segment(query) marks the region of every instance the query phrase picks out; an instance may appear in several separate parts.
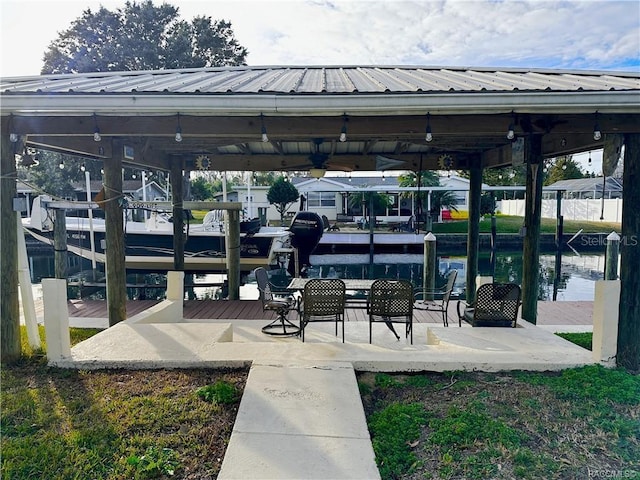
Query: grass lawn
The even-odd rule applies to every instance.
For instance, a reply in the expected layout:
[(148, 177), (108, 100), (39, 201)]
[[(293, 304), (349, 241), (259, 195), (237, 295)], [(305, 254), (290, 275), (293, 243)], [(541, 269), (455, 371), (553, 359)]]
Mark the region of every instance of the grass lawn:
[(594, 365), (556, 373), (516, 372), (492, 373), (470, 372), (426, 373), (409, 375), (361, 373), (358, 378), (377, 462), (383, 479), (532, 479), (640, 478), (640, 377)]
[[(563, 226), (563, 230), (565, 234), (572, 234), (577, 232), (581, 229), (586, 233), (609, 233), (614, 230), (620, 232), (621, 225), (619, 223), (597, 222), (573, 221), (565, 220)], [(516, 216), (496, 215), (496, 230), (498, 234), (518, 234), (525, 218)], [(433, 234), (462, 233), (466, 233), (468, 226), (468, 220), (459, 220), (433, 224)], [(555, 233), (556, 225), (556, 220), (544, 218), (541, 221), (541, 233), (547, 233), (551, 234)], [(480, 233), (491, 233), (491, 218), (487, 215), (480, 223)]]
[[(604, 232), (609, 233), (614, 230), (620, 232), (621, 227), (620, 223), (596, 222), (574, 221), (565, 220), (563, 228), (565, 234), (573, 234), (583, 229), (584, 233), (600, 233)], [(515, 216), (497, 215), (496, 230), (498, 234), (518, 234), (524, 222), (524, 218)], [(433, 234), (462, 233), (466, 233), (468, 226), (468, 220), (460, 220), (456, 221), (448, 221), (441, 223), (433, 223)], [(555, 233), (556, 223), (555, 219), (547, 219), (543, 218), (541, 221), (541, 233)], [(487, 215), (480, 223), (480, 233), (491, 233), (491, 219)], [(192, 210), (194, 218), (190, 223), (202, 223), (202, 219), (206, 215), (207, 211), (202, 211)]]
[[(112, 370), (78, 371), (46, 367), (42, 352), (33, 352), (24, 347), (25, 358), (16, 364), (4, 365), (1, 372), (1, 414), (2, 456), (1, 479), (142, 479), (159, 478), (204, 479), (216, 478), (230, 437), (247, 374), (245, 370), (156, 370), (148, 371)], [(96, 330), (71, 328), (73, 344), (94, 334)]]
[[(501, 373), (460, 372), (387, 375), (362, 372), (357, 375), (380, 473), (383, 479), (553, 479), (609, 478), (640, 479), (640, 377), (595, 365), (556, 373), (517, 372)], [(24, 344), (24, 358), (18, 363), (2, 366), (0, 424), (2, 439), (1, 479), (164, 479), (205, 480), (217, 477), (232, 430), (247, 375), (246, 370), (115, 370), (77, 371), (46, 367), (42, 352), (33, 352)], [(97, 330), (71, 329), (73, 344), (95, 334)], [(573, 339), (582, 343), (591, 339), (581, 335)]]

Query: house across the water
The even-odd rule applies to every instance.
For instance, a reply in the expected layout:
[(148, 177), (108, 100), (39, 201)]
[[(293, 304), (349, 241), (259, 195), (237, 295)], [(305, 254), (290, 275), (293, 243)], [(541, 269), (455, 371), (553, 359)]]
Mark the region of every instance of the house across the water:
[[(344, 176), (325, 176), (318, 179), (307, 177), (293, 177), (291, 181), (304, 198), (303, 202), (294, 203), (286, 214), (292, 217), (298, 211), (302, 209), (326, 216), (330, 221), (356, 222), (367, 214), (368, 206), (352, 200), (353, 196), (359, 195), (362, 191), (374, 191), (388, 195), (389, 204), (384, 214), (377, 214), (378, 221), (390, 223), (404, 222), (418, 213), (417, 188), (401, 189), (397, 176)], [(241, 202), (247, 216), (263, 218), (271, 222), (279, 221), (280, 217), (274, 206), (269, 204), (267, 197), (269, 186), (236, 186), (227, 193), (228, 200)], [(443, 219), (468, 218), (468, 200), (469, 183), (468, 179), (455, 175), (440, 177), (440, 187), (421, 187), (422, 192), (441, 190), (451, 191), (456, 197), (455, 204), (456, 210), (445, 209), (439, 213)]]

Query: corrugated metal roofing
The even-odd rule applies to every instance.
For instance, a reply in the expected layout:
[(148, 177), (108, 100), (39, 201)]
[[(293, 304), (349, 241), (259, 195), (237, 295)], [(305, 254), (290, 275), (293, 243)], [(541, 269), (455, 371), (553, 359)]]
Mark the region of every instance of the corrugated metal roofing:
[[(602, 191), (603, 187), (603, 181), (602, 177), (598, 177), (594, 178), (586, 178), (561, 180), (547, 186), (547, 188), (555, 190), (566, 190), (571, 192)], [(622, 191), (622, 186), (618, 180), (612, 177), (606, 177), (606, 191)]]
[(231, 67), (135, 72), (115, 72), (72, 74), (6, 78), (0, 79), (1, 94), (47, 93), (51, 94), (80, 93), (101, 93), (118, 94), (139, 93), (198, 94), (357, 94), (437, 92), (501, 92), (551, 91), (558, 92), (589, 91), (621, 91), (640, 90), (640, 74), (629, 72), (520, 69), (459, 68), (393, 66), (305, 67), (283, 66), (251, 67)]

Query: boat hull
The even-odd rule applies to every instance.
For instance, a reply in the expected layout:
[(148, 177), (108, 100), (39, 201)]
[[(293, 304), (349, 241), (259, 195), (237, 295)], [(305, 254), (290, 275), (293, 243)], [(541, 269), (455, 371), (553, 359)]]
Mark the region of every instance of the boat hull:
[[(152, 271), (157, 270), (169, 270), (173, 268), (173, 232), (168, 230), (162, 232), (125, 231), (125, 266), (129, 269)], [(185, 270), (192, 271), (223, 272), (227, 270), (225, 235), (218, 232), (196, 231), (186, 235), (184, 259)], [(249, 271), (260, 266), (266, 267), (277, 264), (277, 251), (281, 250), (288, 237), (288, 233), (284, 231), (274, 231), (267, 233), (241, 234), (240, 243), (240, 263), (241, 271)], [(90, 260), (94, 259), (100, 263), (105, 263), (106, 258), (105, 245), (105, 233), (103, 228), (94, 229), (94, 253), (91, 248), (91, 234), (87, 225), (73, 225), (72, 220), (67, 226), (67, 249), (73, 253)], [(42, 243), (53, 245), (53, 231), (37, 231), (25, 225), (26, 231)]]

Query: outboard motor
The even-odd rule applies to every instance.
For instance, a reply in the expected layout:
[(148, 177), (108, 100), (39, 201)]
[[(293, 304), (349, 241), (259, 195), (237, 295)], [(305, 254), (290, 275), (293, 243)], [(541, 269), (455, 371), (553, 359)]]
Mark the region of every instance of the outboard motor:
[[(289, 229), (291, 233), (291, 245), (298, 250), (299, 265), (301, 270), (310, 265), (309, 257), (318, 244), (322, 236), (324, 229), (322, 218), (317, 213), (306, 211), (300, 211), (294, 216)], [(290, 255), (288, 271), (292, 276), (295, 276), (295, 259)]]

